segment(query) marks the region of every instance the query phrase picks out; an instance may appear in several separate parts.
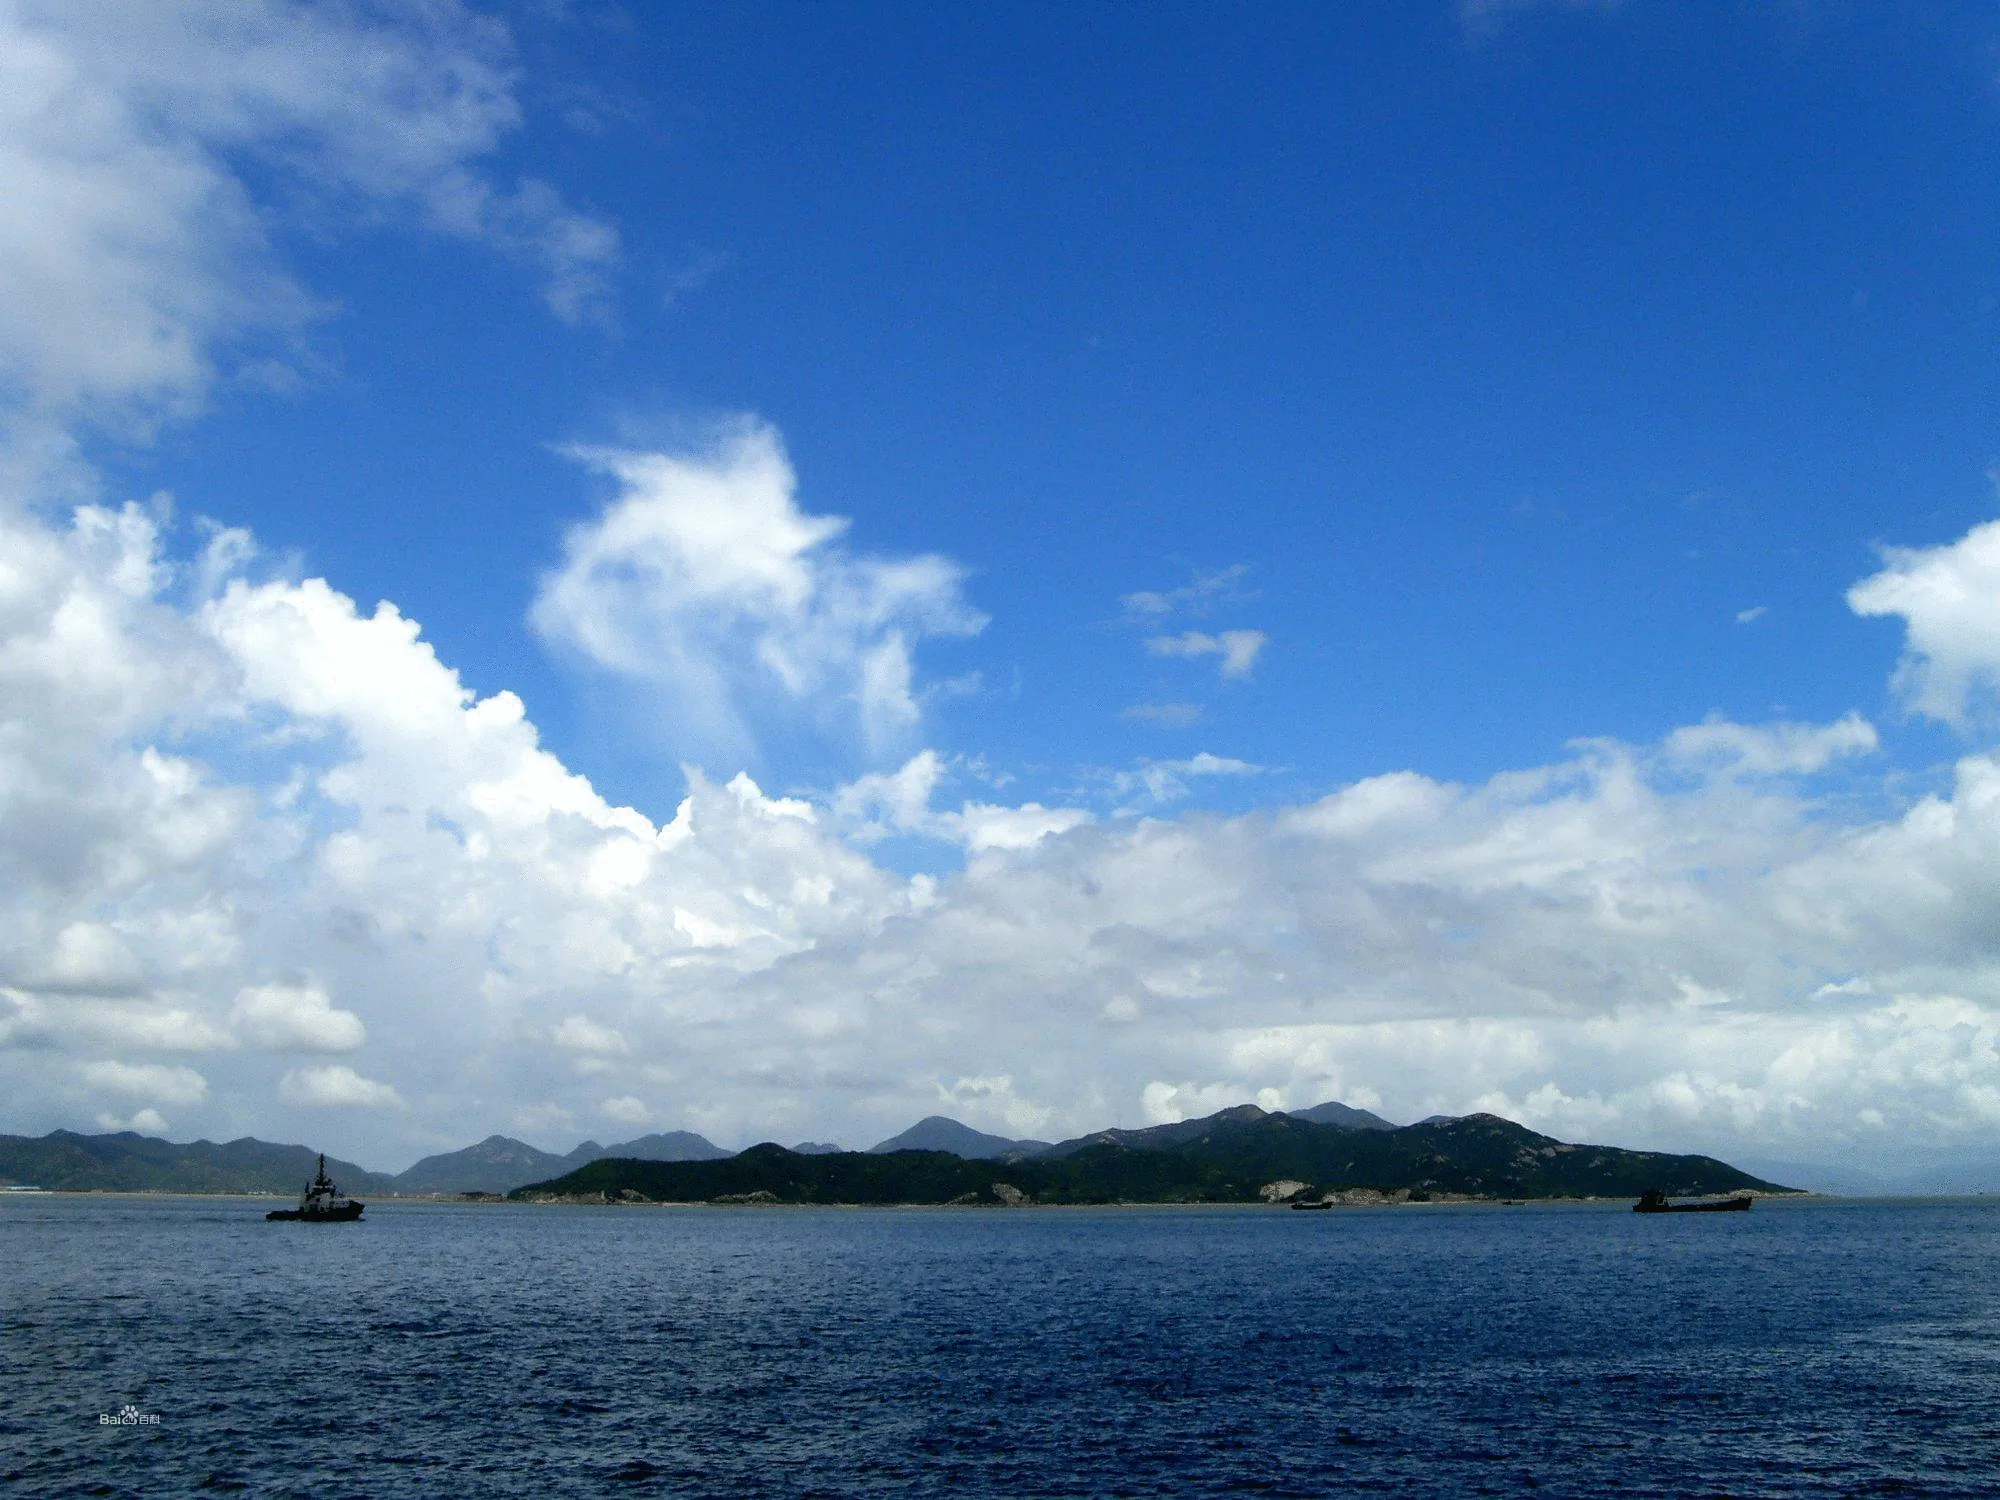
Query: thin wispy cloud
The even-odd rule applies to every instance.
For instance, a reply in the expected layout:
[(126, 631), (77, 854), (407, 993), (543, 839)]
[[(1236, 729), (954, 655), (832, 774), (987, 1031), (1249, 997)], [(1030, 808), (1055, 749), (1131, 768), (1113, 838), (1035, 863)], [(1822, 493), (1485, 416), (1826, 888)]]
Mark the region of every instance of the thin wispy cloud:
[(1151, 807), (1183, 799), (1190, 794), (1190, 782), (1208, 778), (1243, 778), (1261, 776), (1267, 768), (1236, 758), (1219, 756), (1203, 751), (1184, 760), (1148, 760), (1131, 769), (1112, 773), (1109, 782), (1113, 796), (1129, 803), (1136, 796)]
[[(621, 252), (615, 226), (571, 208), (546, 181), (503, 178), (489, 158), (520, 123), (512, 48), (502, 26), (453, 2), (387, 7), (397, 24), (376, 24), (356, 9), (262, 0), (180, 0), (180, 4), (14, 5), (0, 15), (0, 170), (12, 226), (0, 242), (0, 385), (22, 416), (60, 425), (81, 419), (130, 428), (199, 409), (225, 362), (291, 361), (296, 336), (330, 308), (287, 269), (277, 241), (288, 228), (315, 234), (331, 218), (390, 217), (427, 232), (484, 244), (536, 268), (550, 309), (572, 321), (601, 311)], [(255, 189), (276, 177), (281, 194)]]
[(1196, 571), (1188, 584), (1164, 591), (1138, 591), (1121, 596), (1120, 603), (1128, 620), (1144, 623), (1155, 623), (1178, 612), (1200, 615), (1220, 604), (1234, 604), (1255, 596), (1245, 592), (1241, 586), (1251, 571), (1249, 564), (1240, 563), (1208, 572)]
[(1513, 20), (1536, 13), (1586, 13), (1610, 14), (1622, 9), (1626, 0), (1459, 0), (1458, 15), (1463, 34), (1470, 40), (1483, 40), (1497, 35)]
[(1260, 655), (1270, 640), (1263, 631), (1238, 629), (1212, 634), (1190, 630), (1174, 636), (1151, 637), (1146, 641), (1147, 649), (1156, 656), (1195, 659), (1210, 656), (1220, 657), (1219, 670), (1225, 679), (1240, 680), (1250, 675)]
[(1199, 704), (1183, 702), (1143, 703), (1130, 706), (1120, 711), (1120, 718), (1156, 724), (1168, 728), (1186, 728), (1200, 722), (1204, 716), (1204, 708)]

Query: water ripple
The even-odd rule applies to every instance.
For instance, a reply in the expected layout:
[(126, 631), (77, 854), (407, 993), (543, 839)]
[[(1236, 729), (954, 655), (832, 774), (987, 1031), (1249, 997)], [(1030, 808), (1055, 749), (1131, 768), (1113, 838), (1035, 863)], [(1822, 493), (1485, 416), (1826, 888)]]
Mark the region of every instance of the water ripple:
[[(1363, 1211), (1299, 1217), (1266, 1210), (961, 1212), (378, 1205), (352, 1227), (266, 1225), (254, 1205), (220, 1200), (53, 1197), (0, 1203), (0, 1475), (29, 1495), (518, 1495), (1327, 1495), (1993, 1495), (2000, 1460), (2000, 1208), (1983, 1202), (1765, 1205), (1726, 1220), (1646, 1220), (1603, 1206)], [(160, 1417), (157, 1425), (101, 1426), (125, 1405)]]

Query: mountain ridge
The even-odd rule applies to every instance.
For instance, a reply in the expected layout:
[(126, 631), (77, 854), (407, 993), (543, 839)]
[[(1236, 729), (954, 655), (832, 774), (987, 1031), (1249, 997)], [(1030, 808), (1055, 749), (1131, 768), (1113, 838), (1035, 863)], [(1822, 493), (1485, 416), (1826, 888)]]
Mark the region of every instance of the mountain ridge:
[(1202, 1119), (1137, 1131), (1104, 1133), (1008, 1163), (922, 1150), (803, 1156), (767, 1142), (719, 1162), (651, 1163), (605, 1158), (564, 1176), (513, 1190), (515, 1201), (671, 1202), (917, 1205), (1175, 1203), (1248, 1203), (1327, 1195), (1411, 1201), (1633, 1197), (1652, 1187), (1680, 1197), (1742, 1190), (1778, 1194), (1797, 1191), (1756, 1178), (1714, 1158), (1562, 1142), (1486, 1113), (1389, 1130), (1328, 1124), (1242, 1105)]
[[(567, 1153), (547, 1152), (498, 1133), (462, 1150), (428, 1156), (397, 1174), (373, 1173), (351, 1162), (329, 1157), (329, 1171), (352, 1194), (381, 1196), (509, 1192), (566, 1180), (604, 1161), (663, 1166), (715, 1164), (756, 1153), (827, 1162), (822, 1188), (855, 1177), (842, 1158), (864, 1155), (883, 1160), (925, 1155), (1012, 1172), (1039, 1161), (1046, 1190), (1073, 1193), (1168, 1193), (1172, 1201), (1240, 1190), (1243, 1177), (1311, 1182), (1360, 1174), (1428, 1193), (1439, 1179), (1420, 1170), (1421, 1143), (1465, 1143), (1488, 1128), (1527, 1129), (1493, 1116), (1438, 1117), (1400, 1128), (1368, 1112), (1331, 1101), (1304, 1111), (1270, 1112), (1246, 1103), (1198, 1119), (1130, 1129), (1115, 1127), (1056, 1143), (991, 1136), (944, 1116), (930, 1116), (864, 1152), (845, 1152), (829, 1143), (804, 1141), (789, 1151), (771, 1142), (734, 1154), (689, 1131), (658, 1133), (607, 1146), (588, 1139)], [(0, 1136), (0, 1184), (29, 1184), (60, 1190), (294, 1193), (311, 1175), (317, 1156), (311, 1148), (242, 1138), (222, 1145), (204, 1140), (181, 1145), (128, 1131), (93, 1137), (59, 1129), (45, 1137)], [(1620, 1160), (1703, 1161), (1753, 1183), (1759, 1180), (1710, 1158), (1678, 1158), (1606, 1147), (1580, 1147), (1534, 1135), (1535, 1151), (1609, 1153)], [(866, 1177), (870, 1193), (898, 1193), (891, 1170)], [(606, 1169), (599, 1177), (616, 1179), (624, 1169)], [(1089, 1158), (1080, 1168), (1060, 1164)]]
[(392, 1192), (412, 1193), (505, 1192), (548, 1172), (572, 1170), (604, 1157), (665, 1161), (721, 1159), (731, 1154), (691, 1131), (657, 1133), (605, 1147), (590, 1139), (565, 1154), (548, 1153), (498, 1133), (462, 1150), (425, 1157), (390, 1180)]
[[(299, 1192), (316, 1171), (318, 1153), (305, 1146), (269, 1143), (247, 1136), (221, 1144), (203, 1139), (181, 1145), (129, 1131), (90, 1136), (59, 1129), (39, 1138), (0, 1135), (0, 1183), (29, 1184), (53, 1190), (188, 1192)], [(328, 1172), (349, 1192), (379, 1195), (391, 1191), (391, 1178), (329, 1155)]]
[[(0, 1135), (0, 1185), (31, 1185), (53, 1190), (218, 1193), (297, 1193), (314, 1175), (319, 1154), (308, 1146), (265, 1142), (248, 1136), (220, 1144), (203, 1140), (179, 1144), (129, 1131), (90, 1136), (59, 1129), (41, 1137)], [(699, 1135), (679, 1131), (646, 1136), (607, 1147), (588, 1140), (567, 1154), (549, 1153), (498, 1133), (459, 1151), (426, 1157), (399, 1174), (377, 1173), (333, 1156), (326, 1157), (329, 1174), (348, 1193), (377, 1197), (472, 1192), (499, 1193), (549, 1174), (572, 1170), (615, 1152), (637, 1160), (708, 1160), (731, 1155)]]

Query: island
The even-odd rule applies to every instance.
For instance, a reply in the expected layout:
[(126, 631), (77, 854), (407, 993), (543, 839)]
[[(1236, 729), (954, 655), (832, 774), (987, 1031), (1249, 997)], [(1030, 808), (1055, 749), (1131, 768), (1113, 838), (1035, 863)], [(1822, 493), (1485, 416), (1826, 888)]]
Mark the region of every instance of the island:
[(1145, 1130), (1105, 1132), (1023, 1154), (972, 1159), (932, 1148), (806, 1154), (769, 1142), (724, 1159), (668, 1162), (605, 1157), (552, 1179), (515, 1188), (508, 1197), (522, 1202), (992, 1206), (1115, 1204), (1418, 1203), (1637, 1197), (1650, 1189), (1684, 1197), (1740, 1192), (1780, 1196), (1797, 1190), (1765, 1182), (1714, 1158), (1565, 1143), (1488, 1113), (1401, 1127), (1328, 1123), (1244, 1105), (1202, 1119)]

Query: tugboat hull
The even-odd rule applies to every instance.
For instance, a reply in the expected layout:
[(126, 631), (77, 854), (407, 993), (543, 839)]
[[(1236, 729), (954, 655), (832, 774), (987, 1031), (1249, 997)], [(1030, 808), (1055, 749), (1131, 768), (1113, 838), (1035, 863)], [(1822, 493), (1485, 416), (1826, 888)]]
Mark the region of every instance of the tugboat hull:
[(267, 1221), (295, 1221), (313, 1223), (351, 1222), (360, 1218), (365, 1205), (359, 1202), (351, 1201), (343, 1206), (319, 1211), (299, 1209), (274, 1210), (267, 1213)]
[(1649, 1190), (1634, 1206), (1634, 1213), (1704, 1213), (1749, 1211), (1754, 1200), (1751, 1196), (1741, 1196), (1725, 1200), (1678, 1204), (1669, 1202), (1663, 1194)]

